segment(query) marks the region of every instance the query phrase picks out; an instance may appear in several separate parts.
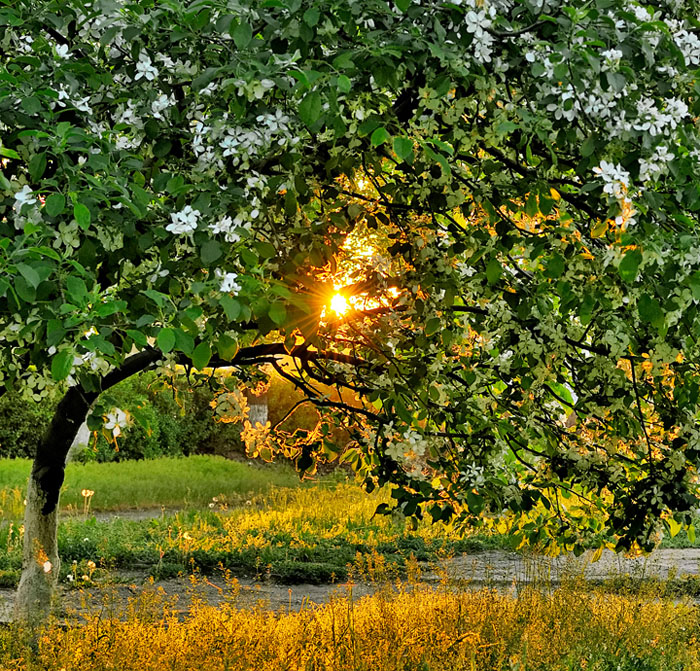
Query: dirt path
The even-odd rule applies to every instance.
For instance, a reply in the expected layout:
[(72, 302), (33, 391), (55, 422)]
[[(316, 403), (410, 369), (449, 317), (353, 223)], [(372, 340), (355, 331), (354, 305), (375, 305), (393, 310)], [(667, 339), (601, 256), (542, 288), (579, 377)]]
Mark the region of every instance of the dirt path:
[[(589, 580), (601, 580), (626, 574), (636, 578), (666, 577), (700, 573), (700, 549), (660, 549), (646, 557), (628, 559), (607, 551), (597, 562), (591, 563), (589, 554), (581, 557), (563, 556), (558, 558), (532, 557), (498, 551), (491, 551), (455, 557), (440, 564), (423, 566), (419, 582), (431, 584), (443, 580), (469, 588), (492, 586), (511, 592), (534, 583), (554, 586), (567, 577), (584, 577)], [(295, 611), (327, 602), (334, 595), (352, 594), (353, 598), (360, 598), (387, 586), (363, 582), (335, 585), (297, 585), (293, 586), (259, 583), (242, 579), (229, 584), (220, 576), (201, 578), (194, 582), (185, 578), (164, 581), (154, 584), (144, 583), (143, 573), (118, 574), (119, 584), (80, 590), (61, 588), (61, 602), (64, 613), (100, 610), (106, 615), (123, 611), (131, 599), (144, 593), (154, 595), (150, 602), (165, 601), (184, 614), (195, 600), (215, 605), (230, 601), (243, 608), (263, 608), (275, 611)], [(0, 589), (0, 621), (9, 621), (12, 610), (13, 590)]]

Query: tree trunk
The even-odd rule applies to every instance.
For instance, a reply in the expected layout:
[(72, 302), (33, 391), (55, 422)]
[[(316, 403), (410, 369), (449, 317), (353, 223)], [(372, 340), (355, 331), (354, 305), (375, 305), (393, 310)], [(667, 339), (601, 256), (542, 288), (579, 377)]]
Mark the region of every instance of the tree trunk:
[(57, 583), (60, 566), (57, 543), (57, 507), (47, 514), (41, 513), (48, 499), (33, 476), (29, 480), (24, 521), (24, 549), (22, 573), (14, 605), (14, 620), (35, 625), (46, 620), (50, 612), (53, 594)]
[(31, 625), (38, 624), (46, 619), (50, 613), (52, 597), (58, 580), (60, 564), (57, 543), (58, 504), (68, 453), (96, 395), (84, 393), (79, 387), (71, 387), (59, 404), (49, 428), (39, 444), (29, 480), (24, 522), (24, 547), (22, 573), (15, 601), (14, 619)]
[[(16, 597), (14, 612), (15, 621), (36, 625), (46, 620), (50, 612), (52, 598), (58, 579), (60, 566), (57, 545), (58, 502), (69, 452), (92, 405), (99, 395), (98, 391), (87, 392), (78, 385), (70, 388), (59, 403), (46, 433), (39, 442), (29, 481), (24, 523), (24, 547), (22, 573)], [(120, 367), (114, 369), (102, 378), (100, 387), (103, 391), (155, 364), (162, 355), (157, 350), (149, 349), (134, 354), (126, 358)]]

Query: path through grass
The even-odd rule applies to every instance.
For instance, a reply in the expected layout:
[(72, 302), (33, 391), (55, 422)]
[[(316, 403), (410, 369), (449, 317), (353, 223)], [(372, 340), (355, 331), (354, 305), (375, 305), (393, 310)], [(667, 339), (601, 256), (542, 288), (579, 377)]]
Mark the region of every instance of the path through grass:
[[(73, 579), (73, 584), (108, 578), (111, 571), (137, 568), (160, 579), (196, 569), (208, 574), (224, 568), (240, 576), (255, 577), (286, 583), (323, 583), (345, 580), (349, 569), (363, 570), (369, 567), (390, 577), (401, 573), (408, 558), (412, 556), (419, 560), (434, 560), (441, 556), (501, 543), (502, 539), (463, 538), (439, 525), (421, 524), (415, 532), (385, 516), (374, 516), (377, 505), (384, 500), (385, 494), (367, 494), (353, 483), (294, 488), (274, 487), (267, 492), (230, 505), (218, 495), (215, 509), (195, 510), (138, 521), (123, 519), (97, 520), (93, 517), (65, 519), (59, 528), (59, 551), (62, 558), (62, 581)], [(17, 581), (21, 562), (21, 533), (18, 523), (0, 526), (0, 583), (11, 586)]]

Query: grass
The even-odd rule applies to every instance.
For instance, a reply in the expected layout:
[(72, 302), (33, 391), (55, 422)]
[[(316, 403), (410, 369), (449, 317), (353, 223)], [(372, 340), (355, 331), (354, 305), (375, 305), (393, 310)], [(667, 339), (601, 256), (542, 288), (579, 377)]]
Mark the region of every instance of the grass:
[[(123, 519), (97, 521), (94, 517), (67, 519), (59, 526), (59, 551), (63, 561), (61, 578), (66, 581), (70, 572), (78, 585), (85, 574), (91, 579), (107, 577), (110, 571), (137, 567), (157, 578), (166, 578), (195, 569), (208, 574), (225, 567), (238, 576), (256, 577), (282, 583), (326, 583), (346, 579), (349, 568), (361, 569), (368, 563), (383, 565), (388, 575), (402, 575), (409, 556), (421, 560), (433, 560), (443, 556), (503, 544), (500, 538), (463, 538), (439, 525), (421, 524), (415, 532), (385, 516), (374, 516), (374, 510), (383, 499), (381, 494), (369, 495), (353, 484), (339, 483), (298, 488), (273, 487), (265, 494), (254, 495), (242, 503), (228, 504), (223, 496), (217, 496), (216, 509), (194, 510), (138, 521)], [(0, 527), (0, 583), (11, 586), (17, 581), (21, 562), (21, 531), (16, 522)], [(85, 569), (88, 561), (97, 566), (94, 576)]]
[[(300, 485), (299, 477), (291, 467), (281, 464), (266, 465), (243, 463), (205, 454), (183, 458), (162, 458), (145, 461), (130, 461), (106, 463), (69, 464), (61, 497), (61, 506), (64, 511), (82, 512), (87, 503), (81, 491), (88, 490), (95, 492), (88, 504), (91, 511), (119, 511), (142, 508), (206, 508), (213, 498), (222, 495), (229, 501), (244, 500), (266, 491), (271, 487), (296, 487)], [(23, 513), (24, 494), (32, 462), (27, 459), (1, 459), (0, 464), (0, 519), (19, 519)]]
[(287, 613), (237, 609), (235, 581), (231, 586), (229, 602), (218, 608), (195, 604), (183, 619), (156, 588), (133, 600), (125, 610), (116, 613), (111, 605), (99, 606), (94, 616), (83, 616), (64, 627), (55, 626), (42, 633), (33, 651), (24, 632), (11, 628), (0, 633), (0, 667), (9, 671), (95, 671), (130, 670), (211, 671), (276, 670), (343, 671), (585, 671), (690, 671), (700, 669), (700, 615), (697, 608), (687, 604), (583, 591), (574, 583), (548, 594), (529, 589), (515, 597), (488, 590), (456, 593), (444, 588), (431, 589), (406, 585), (355, 601), (349, 588), (324, 606)]

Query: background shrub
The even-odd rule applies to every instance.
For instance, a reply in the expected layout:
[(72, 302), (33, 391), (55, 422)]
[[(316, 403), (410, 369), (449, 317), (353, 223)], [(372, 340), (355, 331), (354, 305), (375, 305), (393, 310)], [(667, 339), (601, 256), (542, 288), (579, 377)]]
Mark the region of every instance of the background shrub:
[[(153, 373), (145, 373), (128, 379), (109, 391), (115, 405), (131, 413), (138, 412), (148, 423), (148, 429), (133, 420), (116, 440), (109, 440), (100, 433), (91, 437), (88, 447), (74, 454), (72, 459), (84, 462), (92, 461), (105, 462), (196, 454), (209, 454), (230, 458), (241, 457), (246, 453), (240, 437), (241, 424), (216, 421), (212, 404), (216, 393), (206, 385), (193, 386), (185, 375), (165, 379)], [(48, 425), (56, 404), (56, 399), (38, 403), (11, 391), (0, 396), (0, 458), (33, 457), (38, 439)], [(303, 396), (287, 380), (275, 376), (270, 379), (267, 395), (271, 425), (276, 425)], [(279, 427), (292, 434), (297, 428), (312, 430), (318, 421), (318, 413), (311, 404), (301, 404)], [(341, 429), (333, 431), (333, 438), (340, 443), (347, 442), (347, 436)]]
[(18, 392), (7, 392), (0, 395), (0, 457), (16, 458), (21, 457), (33, 457), (36, 449), (36, 445), (44, 428), (48, 426), (56, 404), (54, 399), (44, 400), (39, 403), (32, 400), (26, 400)]

